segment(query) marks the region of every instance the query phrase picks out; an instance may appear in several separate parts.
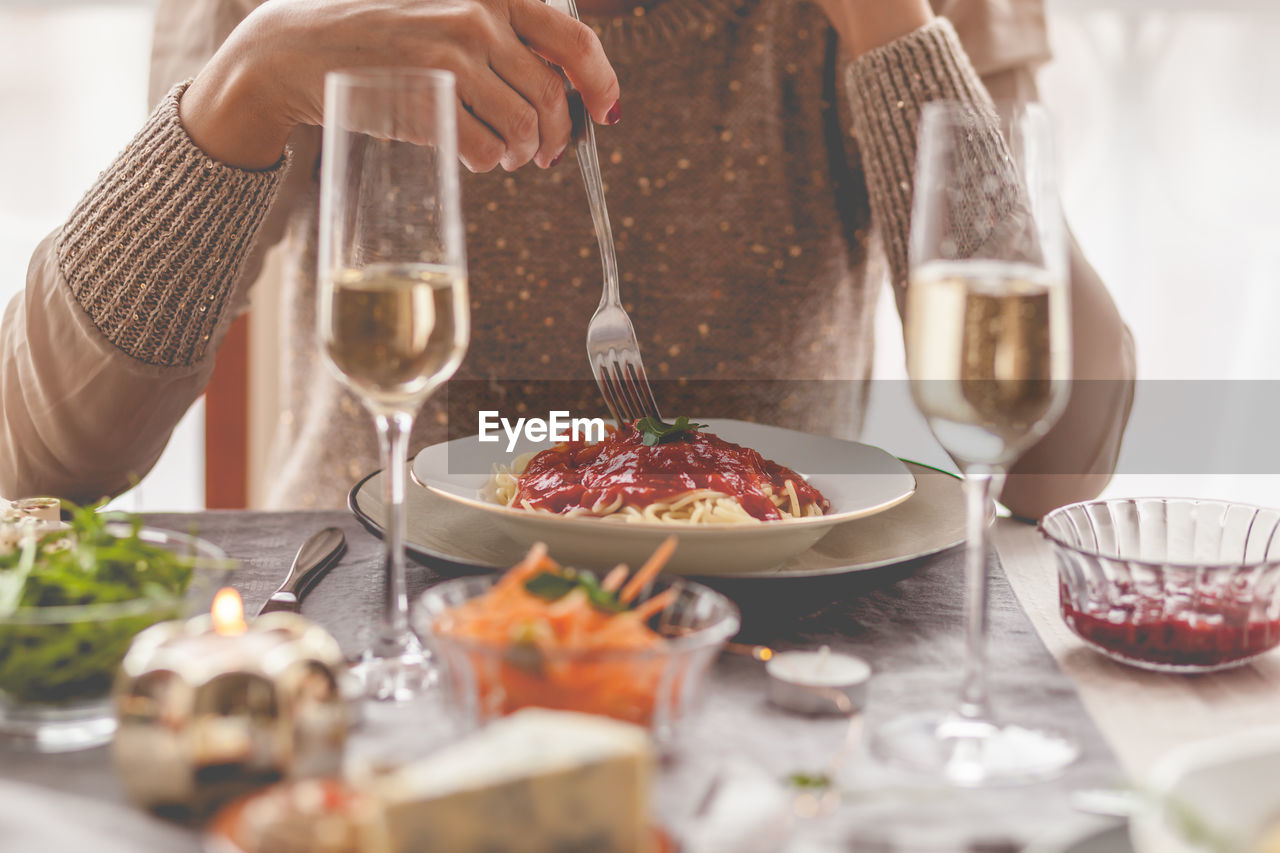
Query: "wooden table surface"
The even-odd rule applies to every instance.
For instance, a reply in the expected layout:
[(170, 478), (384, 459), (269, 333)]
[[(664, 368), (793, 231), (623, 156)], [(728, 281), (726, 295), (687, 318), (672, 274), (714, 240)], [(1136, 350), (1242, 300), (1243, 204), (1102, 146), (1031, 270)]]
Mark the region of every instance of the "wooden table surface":
[(1002, 518), (992, 534), (1007, 576), (1021, 606), (1047, 648), (1076, 687), (1078, 695), (1131, 779), (1142, 780), (1160, 758), (1179, 745), (1249, 728), (1280, 726), (1280, 648), (1246, 666), (1213, 675), (1183, 676), (1148, 672), (1119, 664), (1090, 649), (1069, 630), (1059, 614), (1056, 561), (1049, 545), (1034, 527)]

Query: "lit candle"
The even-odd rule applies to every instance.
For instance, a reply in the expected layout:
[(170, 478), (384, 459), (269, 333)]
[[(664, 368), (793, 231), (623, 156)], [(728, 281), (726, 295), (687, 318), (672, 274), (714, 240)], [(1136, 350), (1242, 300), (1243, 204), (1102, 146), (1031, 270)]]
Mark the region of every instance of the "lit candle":
[(867, 662), (853, 655), (831, 651), (830, 647), (824, 645), (817, 651), (800, 650), (774, 653), (766, 663), (766, 670), (769, 676), (769, 698), (774, 704), (787, 710), (808, 714), (852, 714), (865, 705), (867, 684), (871, 675), (871, 667)]
[(297, 614), (277, 612), (246, 623), (240, 595), (228, 587), (215, 596), (210, 615), (183, 622), (164, 622), (139, 633), (125, 658), (116, 688), (116, 706), (119, 725), (113, 750), (127, 790), (142, 805), (197, 815), (228, 798), (283, 777), (301, 777), (338, 771), (348, 723), (347, 707), (339, 684), (345, 666), (338, 644), (326, 631)]
[(212, 603), (211, 612), (211, 618), (214, 630), (217, 634), (225, 636), (242, 634), (247, 631), (247, 625), (244, 618), (243, 605), (240, 595), (234, 588), (225, 587), (216, 594)]

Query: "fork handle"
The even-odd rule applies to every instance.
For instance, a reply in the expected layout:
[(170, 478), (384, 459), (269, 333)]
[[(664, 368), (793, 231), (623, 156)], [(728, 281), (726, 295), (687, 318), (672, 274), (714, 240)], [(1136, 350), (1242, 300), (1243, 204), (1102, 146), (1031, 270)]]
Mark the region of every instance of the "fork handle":
[(574, 138), (578, 164), (583, 180), (602, 260), (604, 283), (601, 305), (613, 303), (620, 304), (620, 296), (616, 255), (606, 203), (593, 123), (587, 114), (579, 93), (574, 89), (569, 97), (571, 115), (575, 127)]
[[(614, 304), (621, 305), (616, 254), (606, 203), (593, 123), (578, 92), (561, 69), (557, 69), (564, 80), (573, 131), (572, 136), (602, 259), (604, 286), (600, 305)], [(548, 4), (565, 12), (576, 20), (581, 20), (574, 0), (547, 0)]]

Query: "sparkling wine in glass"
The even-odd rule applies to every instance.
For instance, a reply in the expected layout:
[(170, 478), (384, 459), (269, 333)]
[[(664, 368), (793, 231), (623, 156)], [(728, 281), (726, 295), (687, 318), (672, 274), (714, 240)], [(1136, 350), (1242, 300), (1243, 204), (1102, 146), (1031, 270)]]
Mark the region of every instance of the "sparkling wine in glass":
[(404, 499), (408, 443), (414, 417), (428, 397), (457, 370), (469, 341), (469, 305), (458, 172), (454, 78), (448, 71), (375, 69), (327, 74), (320, 209), (318, 332), (325, 356), (347, 386), (363, 401), (376, 422), (382, 459), (386, 526), (386, 613), (378, 635), (353, 668), (371, 698), (406, 701), (430, 688), (436, 677), (427, 653), (409, 627), (404, 541)]
[(1067, 402), (1071, 367), (1066, 236), (1057, 193), (1050, 121), (1040, 106), (1011, 106), (999, 115), (979, 106), (937, 102), (926, 106), (921, 122), (912, 218), (905, 340), (913, 397), (939, 443), (952, 455), (964, 472), (967, 507), (965, 578), (966, 663), (958, 700), (951, 709), (902, 716), (881, 727), (872, 737), (872, 750), (887, 761), (967, 786), (1028, 783), (1052, 777), (1078, 757), (1078, 746), (1068, 735), (1003, 719), (990, 705), (987, 680), (987, 531), (993, 499), (999, 495), (1008, 468), (1052, 427)]

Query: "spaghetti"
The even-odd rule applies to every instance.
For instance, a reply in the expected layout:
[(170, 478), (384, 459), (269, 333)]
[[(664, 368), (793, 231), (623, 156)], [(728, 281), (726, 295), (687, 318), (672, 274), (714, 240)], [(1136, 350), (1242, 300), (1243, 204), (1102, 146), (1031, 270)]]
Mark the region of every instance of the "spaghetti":
[(511, 466), (498, 466), (485, 494), (491, 499), (508, 507), (572, 516), (592, 516), (614, 521), (686, 524), (749, 524), (824, 515), (831, 503), (797, 472), (762, 457), (757, 451), (728, 442), (712, 434), (691, 429), (660, 443), (647, 443), (640, 430), (626, 424), (595, 444), (574, 440), (537, 453), (518, 456)]

